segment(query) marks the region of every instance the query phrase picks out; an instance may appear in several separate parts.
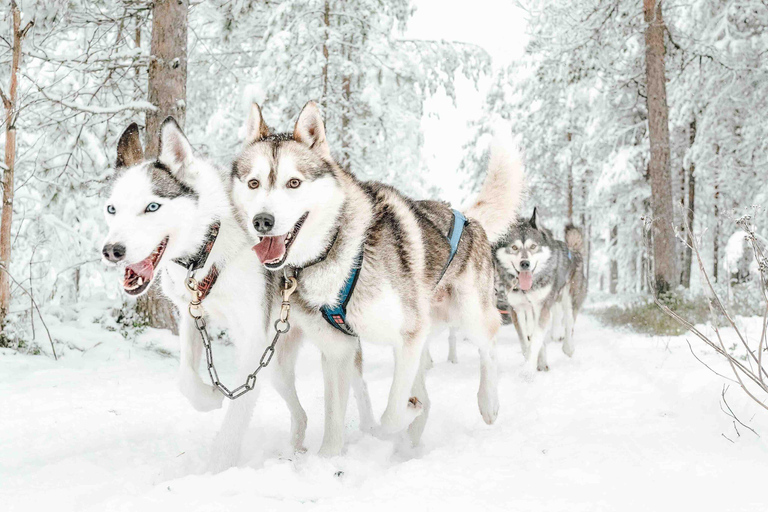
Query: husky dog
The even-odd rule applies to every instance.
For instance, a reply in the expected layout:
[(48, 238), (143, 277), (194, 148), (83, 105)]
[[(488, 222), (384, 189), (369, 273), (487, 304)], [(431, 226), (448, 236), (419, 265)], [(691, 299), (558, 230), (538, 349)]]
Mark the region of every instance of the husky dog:
[(558, 329), (563, 329), (563, 352), (570, 357), (574, 354), (573, 327), (577, 315), (586, 297), (587, 287), (583, 269), (583, 239), (580, 231), (572, 225), (566, 227), (566, 242), (556, 241), (551, 232), (542, 226), (535, 208), (532, 217), (512, 225), (501, 242), (494, 247), (494, 257), (497, 269), (498, 287), (506, 292), (502, 297), (512, 308), (510, 318), (516, 327), (527, 363), (526, 370), (532, 376), (535, 367), (542, 372), (549, 369), (546, 356), (546, 338)]
[(292, 133), (271, 134), (256, 103), (252, 107), (247, 125), (245, 146), (233, 165), (232, 201), (255, 244), (253, 248), (264, 266), (275, 272), (276, 282), (283, 273), (297, 275), (298, 287), (292, 321), (312, 337), (323, 353), (327, 426), (320, 454), (337, 455), (343, 447), (343, 422), (357, 338), (393, 347), (395, 370), (387, 405), (378, 428), (378, 435), (390, 436), (408, 428), (412, 443), (419, 441), (430, 405), (424, 382), (425, 360), (422, 356), (430, 329), (442, 323), (457, 327), (479, 348), (482, 377), (477, 401), (483, 418), (489, 424), (495, 421), (499, 407), (496, 378), (495, 337), (501, 321), (495, 307), (491, 244), (499, 240), (514, 217), (522, 186), (522, 167), (499, 150), (491, 159), (489, 176), (476, 204), (469, 211), (455, 254), (448, 237), (459, 218), (445, 202), (415, 201), (382, 183), (358, 181), (355, 176), (339, 167), (332, 159), (321, 115), (314, 101), (303, 107)]
[[(228, 329), (238, 352), (239, 370), (234, 379), (239, 385), (257, 366), (267, 343), (267, 324), (269, 309), (265, 306), (266, 274), (255, 254), (250, 249), (252, 242), (234, 216), (228, 195), (229, 179), (228, 173), (195, 156), (189, 143), (175, 121), (170, 117), (161, 126), (159, 158), (144, 160), (137, 124), (131, 124), (118, 141), (116, 169), (105, 211), (109, 232), (103, 247), (105, 261), (124, 267), (123, 288), (128, 295), (137, 296), (145, 292), (160, 274), (163, 293), (171, 299), (180, 312), (180, 359), (179, 382), (180, 390), (197, 410), (204, 411), (220, 408), (224, 396), (217, 388), (205, 383), (198, 374), (202, 345), (192, 317), (187, 312), (191, 296), (184, 284), (189, 264), (203, 263), (197, 272), (204, 295), (202, 306), (205, 317)], [(281, 339), (270, 373), (276, 390), (286, 402), (291, 414), (291, 441), (295, 450), (302, 452), (307, 420), (295, 389), (294, 367), (299, 344), (295, 330)], [(252, 414), (258, 391), (254, 390), (230, 404), (213, 451), (212, 469), (221, 470), (236, 464), (243, 435)]]

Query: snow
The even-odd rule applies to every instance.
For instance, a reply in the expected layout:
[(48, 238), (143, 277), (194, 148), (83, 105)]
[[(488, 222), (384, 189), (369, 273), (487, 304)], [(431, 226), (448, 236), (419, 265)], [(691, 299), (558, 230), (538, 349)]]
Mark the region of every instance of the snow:
[[(427, 379), (433, 407), (421, 447), (414, 449), (359, 433), (354, 402), (350, 401), (345, 455), (330, 459), (317, 458), (323, 423), (322, 381), (318, 351), (308, 344), (302, 352), (297, 373), (300, 398), (309, 415), (308, 454), (294, 455), (288, 447), (289, 417), (285, 406), (269, 386), (264, 387), (238, 466), (216, 475), (205, 472), (209, 449), (224, 412), (196, 413), (175, 388), (176, 340), (165, 332), (147, 331), (132, 342), (108, 330), (109, 322), (95, 323), (100, 306), (82, 310), (78, 320), (52, 320), (50, 326), (61, 347), (61, 360), (0, 350), (0, 502), (4, 511), (86, 511), (253, 510), (411, 510), (437, 509), (571, 511), (766, 510), (765, 477), (768, 472), (768, 447), (763, 439), (735, 423), (721, 409), (722, 380), (696, 361), (683, 337), (649, 337), (607, 329), (585, 314), (576, 325), (576, 357), (567, 359), (556, 344), (550, 345), (550, 371), (527, 384), (521, 377), (523, 359), (513, 329), (505, 327), (499, 347), (501, 411), (495, 426), (484, 425), (477, 408), (478, 358), (468, 344), (459, 344), (459, 365), (446, 363), (447, 343), (441, 339), (430, 347), (435, 364)], [(392, 372), (391, 353), (377, 346), (364, 343), (366, 377), (377, 414), (383, 410)], [(761, 434), (767, 433), (768, 417), (732, 386), (726, 397), (739, 419)], [(232, 346), (214, 346), (222, 374), (231, 377), (234, 355)], [(691, 339), (696, 355), (715, 369), (727, 371), (712, 352)]]

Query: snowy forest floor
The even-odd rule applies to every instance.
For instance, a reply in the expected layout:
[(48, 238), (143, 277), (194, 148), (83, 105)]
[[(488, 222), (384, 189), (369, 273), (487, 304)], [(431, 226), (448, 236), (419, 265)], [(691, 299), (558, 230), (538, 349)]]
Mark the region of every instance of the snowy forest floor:
[[(0, 350), (0, 507), (8, 511), (52, 510), (201, 511), (232, 510), (364, 510), (514, 510), (623, 511), (632, 510), (765, 511), (768, 501), (764, 480), (768, 470), (768, 416), (732, 385), (725, 398), (739, 419), (757, 431), (761, 438), (726, 415), (721, 395), (724, 382), (693, 357), (684, 337), (651, 337), (606, 329), (586, 312), (576, 324), (576, 356), (568, 360), (556, 344), (550, 345), (550, 370), (528, 383), (521, 378), (523, 360), (514, 329), (505, 326), (499, 344), (501, 410), (496, 425), (484, 425), (477, 408), (478, 357), (469, 344), (459, 344), (459, 365), (446, 362), (447, 341), (431, 345), (435, 365), (427, 379), (433, 406), (421, 448), (406, 449), (359, 432), (353, 399), (348, 410), (345, 455), (325, 460), (317, 456), (323, 428), (323, 387), (318, 350), (307, 343), (298, 362), (298, 390), (309, 417), (306, 454), (294, 455), (288, 447), (289, 418), (286, 407), (268, 384), (263, 388), (238, 467), (214, 475), (204, 471), (211, 444), (224, 412), (196, 413), (175, 388), (178, 346), (170, 334), (149, 330), (132, 342), (93, 323), (99, 308), (83, 308), (75, 319), (50, 323), (55, 337), (70, 346), (59, 360)], [(377, 415), (383, 410), (392, 374), (391, 352), (380, 347), (364, 343), (365, 373)], [(698, 358), (727, 375), (727, 370), (713, 352), (688, 335)], [(218, 344), (215, 349), (220, 368), (234, 367), (234, 348)]]

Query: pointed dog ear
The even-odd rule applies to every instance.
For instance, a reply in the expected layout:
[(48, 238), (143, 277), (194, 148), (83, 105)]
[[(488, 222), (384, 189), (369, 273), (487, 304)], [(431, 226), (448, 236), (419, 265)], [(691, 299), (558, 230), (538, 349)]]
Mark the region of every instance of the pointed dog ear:
[(311, 149), (327, 159), (331, 159), (330, 151), (321, 114), (317, 105), (314, 101), (309, 101), (304, 107), (301, 112), (295, 126), (293, 135), (295, 140), (306, 145)]
[(139, 135), (139, 126), (135, 123), (131, 123), (124, 131), (118, 140), (117, 151), (116, 168), (126, 167), (130, 167), (143, 161), (144, 156)]
[(252, 103), (248, 119), (246, 123), (246, 128), (245, 145), (249, 145), (265, 138), (269, 136), (269, 129), (263, 119), (261, 110), (258, 104), (256, 102)]
[(530, 222), (530, 224), (534, 229), (539, 230), (542, 228), (537, 211), (537, 207), (534, 207), (533, 213), (531, 218), (529, 222)]
[(175, 119), (169, 116), (161, 125), (159, 137), (159, 153), (158, 160), (169, 168), (174, 174), (178, 174), (188, 167), (191, 163), (193, 159), (193, 151), (191, 146)]

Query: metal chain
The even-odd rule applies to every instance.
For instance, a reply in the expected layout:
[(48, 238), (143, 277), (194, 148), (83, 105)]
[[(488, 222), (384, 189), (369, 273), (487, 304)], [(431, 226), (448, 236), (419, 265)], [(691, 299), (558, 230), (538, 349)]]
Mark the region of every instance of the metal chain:
[(211, 342), (207, 329), (207, 325), (201, 305), (201, 292), (198, 287), (198, 283), (194, 278), (195, 273), (190, 266), (184, 283), (192, 295), (188, 310), (200, 334), (205, 351), (208, 372), (212, 383), (224, 396), (232, 400), (236, 399), (250, 391), (255, 387), (258, 373), (269, 365), (274, 355), (276, 345), (282, 335), (290, 330), (289, 316), (290, 312), (290, 297), (297, 287), (297, 281), (295, 277), (285, 277), (282, 292), (282, 301), (279, 319), (274, 322), (275, 335), (270, 345), (265, 349), (255, 370), (247, 376), (245, 383), (232, 390), (226, 387), (220, 380), (214, 364)]

